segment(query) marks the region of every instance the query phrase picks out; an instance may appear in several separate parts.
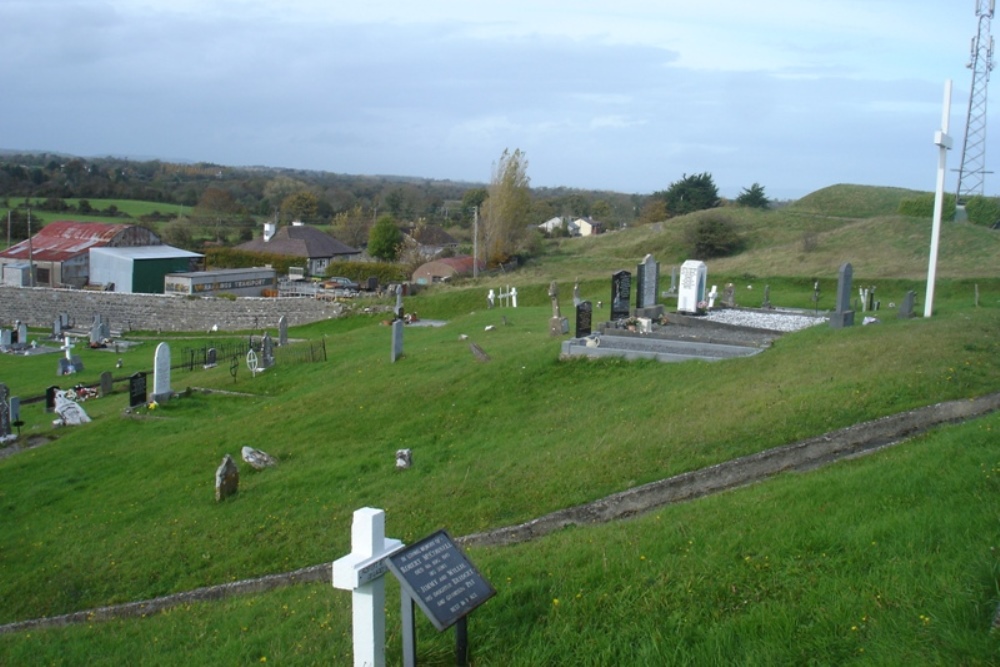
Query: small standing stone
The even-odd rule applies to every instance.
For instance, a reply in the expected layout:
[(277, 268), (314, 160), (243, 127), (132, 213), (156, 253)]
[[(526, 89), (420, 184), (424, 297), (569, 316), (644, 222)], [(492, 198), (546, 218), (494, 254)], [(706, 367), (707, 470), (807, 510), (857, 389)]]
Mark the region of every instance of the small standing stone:
[(239, 472), (238, 468), (230, 455), (226, 454), (216, 472), (215, 479), (216, 501), (219, 502), (237, 493), (239, 482)]
[(276, 466), (278, 462), (275, 458), (263, 451), (245, 445), (241, 450), (242, 459), (257, 470), (262, 470), (266, 468)]
[(408, 449), (401, 449), (396, 451), (396, 469), (409, 469), (412, 465), (412, 450), (407, 448)]

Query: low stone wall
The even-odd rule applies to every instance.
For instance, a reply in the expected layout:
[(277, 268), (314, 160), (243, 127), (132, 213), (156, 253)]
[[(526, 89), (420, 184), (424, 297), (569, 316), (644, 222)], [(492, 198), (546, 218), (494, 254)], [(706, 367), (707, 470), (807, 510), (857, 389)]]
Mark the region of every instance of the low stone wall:
[(44, 288), (25, 288), (0, 286), (0, 326), (10, 327), (16, 319), (34, 327), (50, 327), (61, 312), (66, 312), (77, 327), (88, 329), (95, 314), (101, 314), (114, 331), (145, 330), (152, 331), (207, 331), (215, 327), (222, 331), (268, 329), (276, 328), (280, 317), (284, 314), (289, 325), (293, 326), (338, 317), (344, 312), (344, 306), (339, 303), (309, 298), (241, 298), (234, 300), (212, 297), (191, 298), (179, 296), (137, 294)]

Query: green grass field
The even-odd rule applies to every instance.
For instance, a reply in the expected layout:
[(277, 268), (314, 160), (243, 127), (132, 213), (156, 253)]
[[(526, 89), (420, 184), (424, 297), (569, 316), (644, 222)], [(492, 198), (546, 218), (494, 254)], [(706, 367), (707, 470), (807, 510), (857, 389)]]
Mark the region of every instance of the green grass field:
[[(559, 341), (548, 336), (547, 283), (551, 274), (567, 286), (580, 274), (583, 298), (609, 300), (609, 280), (596, 269), (577, 274), (589, 261), (639, 261), (625, 250), (654, 232), (644, 228), (611, 235), (590, 246), (559, 243), (551, 259), (512, 276), (524, 307), (486, 311), (483, 288), (446, 287), (407, 299), (406, 311), (449, 321), (445, 327), (406, 329), (405, 358), (389, 364), (390, 332), (375, 317), (359, 316), (292, 329), (293, 339), (326, 339), (327, 362), (283, 364), (253, 379), (242, 366), (234, 381), (228, 367), (173, 371), (173, 389), (210, 388), (234, 393), (194, 391), (155, 409), (128, 414), (123, 383), (111, 397), (83, 403), (95, 422), (82, 427), (54, 429), (40, 405), (24, 406), (24, 436), (49, 437), (48, 443), (0, 460), (0, 623), (93, 608), (329, 562), (349, 551), (351, 514), (364, 505), (387, 510), (387, 535), (412, 542), (442, 527), (455, 536), (516, 523), (655, 480), (912, 408), (996, 392), (1000, 373), (1000, 283), (984, 270), (939, 283), (934, 318), (899, 321), (886, 309), (881, 324), (838, 331), (823, 326), (783, 337), (763, 355), (717, 363), (558, 361)], [(470, 636), (476, 665), (755, 664), (993, 664), (1000, 642), (988, 629), (998, 602), (997, 488), (1000, 460), (994, 436), (1000, 417), (994, 415), (932, 432), (871, 456), (654, 511), (626, 522), (567, 530), (518, 546), (471, 549), (470, 556), (499, 592), (470, 618)], [(0, 664), (346, 664), (350, 653), (350, 595), (326, 585), (302, 585), (271, 593), (189, 605), (147, 618), (0, 635)], [(214, 471), (223, 456), (249, 443), (280, 458), (279, 468), (258, 473), (241, 464), (240, 494), (225, 503), (214, 502)], [(55, 383), (56, 355), (0, 358), (0, 377), (16, 395), (33, 396)], [(766, 282), (777, 305), (809, 307), (813, 276), (777, 271), (757, 274), (747, 300)], [(123, 354), (81, 349), (90, 382), (122, 356), (116, 377), (151, 368), (155, 337)], [(419, 664), (452, 665), (452, 637), (420, 619)], [(855, 268), (855, 284), (875, 280), (886, 302), (921, 286), (914, 278), (862, 274)], [(398, 586), (389, 584), (389, 664), (399, 664)], [(170, 337), (175, 359), (208, 339)], [(393, 452), (411, 447), (415, 467), (397, 472)], [(832, 305), (835, 271), (824, 273), (822, 309)], [(714, 272), (711, 281), (744, 280), (740, 270)], [(479, 343), (493, 361), (478, 363), (468, 342)], [(981, 306), (973, 307), (972, 289), (979, 284)], [(885, 258), (899, 252), (886, 241)]]

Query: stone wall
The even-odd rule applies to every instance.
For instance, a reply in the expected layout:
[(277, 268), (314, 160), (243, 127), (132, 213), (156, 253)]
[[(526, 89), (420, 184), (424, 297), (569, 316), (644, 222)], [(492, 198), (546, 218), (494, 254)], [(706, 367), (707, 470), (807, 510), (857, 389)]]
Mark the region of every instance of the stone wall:
[(61, 312), (67, 313), (76, 326), (88, 329), (95, 314), (101, 314), (109, 323), (113, 331), (145, 330), (150, 331), (208, 331), (215, 325), (221, 331), (272, 329), (277, 327), (279, 318), (284, 315), (291, 326), (337, 317), (345, 310), (342, 304), (310, 298), (241, 298), (234, 300), (211, 297), (189, 297), (44, 288), (25, 288), (0, 286), (0, 326), (10, 327), (16, 319), (34, 327), (50, 327)]

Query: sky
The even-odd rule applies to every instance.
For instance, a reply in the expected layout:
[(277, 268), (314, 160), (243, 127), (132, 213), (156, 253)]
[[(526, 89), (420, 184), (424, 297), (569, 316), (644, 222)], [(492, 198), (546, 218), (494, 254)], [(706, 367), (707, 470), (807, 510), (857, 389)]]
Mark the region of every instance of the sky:
[[(941, 129), (946, 79), (954, 80), (948, 130), (956, 145), (949, 153), (946, 189), (955, 190), (972, 78), (968, 65), (971, 39), (977, 33), (976, 0), (754, 0), (66, 0), (2, 0), (0, 9), (0, 149), (53, 151), (86, 157), (117, 156), (478, 182), (489, 182), (493, 166), (507, 148), (525, 153), (531, 186), (596, 189), (645, 194), (664, 189), (686, 175), (709, 172), (725, 197), (759, 182), (771, 198), (794, 199), (831, 184), (852, 183), (934, 191), (938, 158), (933, 132)], [(987, 163), (1000, 156), (988, 130)], [(996, 176), (988, 175), (984, 194), (997, 195)]]

